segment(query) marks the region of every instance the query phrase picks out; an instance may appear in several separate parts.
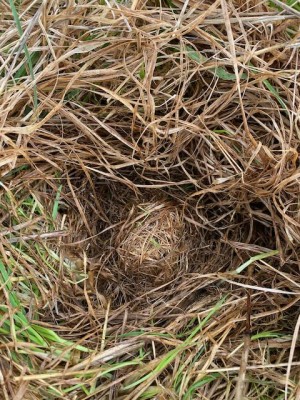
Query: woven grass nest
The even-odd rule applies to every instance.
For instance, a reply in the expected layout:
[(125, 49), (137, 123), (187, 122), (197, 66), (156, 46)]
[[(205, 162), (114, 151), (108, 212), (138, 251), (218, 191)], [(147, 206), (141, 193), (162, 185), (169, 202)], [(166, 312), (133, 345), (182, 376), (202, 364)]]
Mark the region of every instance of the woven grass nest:
[(164, 201), (154, 201), (134, 205), (129, 212), (116, 238), (116, 247), (120, 262), (120, 266), (123, 274), (131, 279), (134, 278), (136, 282), (141, 283), (145, 287), (155, 287), (167, 282), (174, 278), (182, 267), (182, 256), (185, 252), (184, 235), (184, 222), (180, 211), (176, 206)]

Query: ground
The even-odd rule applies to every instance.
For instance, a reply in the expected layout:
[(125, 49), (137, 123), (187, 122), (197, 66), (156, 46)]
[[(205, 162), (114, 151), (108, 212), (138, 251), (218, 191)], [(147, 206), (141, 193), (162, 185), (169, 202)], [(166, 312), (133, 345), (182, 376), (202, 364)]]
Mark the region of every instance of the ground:
[(122, 399), (300, 400), (299, 326), (300, 173), (299, 160), (300, 136), (299, 48), (300, 44), (300, 4), (294, 0), (277, 1), (119, 0), (30, 2), (9, 0), (1, 2), (0, 51), (0, 153), (0, 310), (0, 391), (3, 399), (47, 400)]

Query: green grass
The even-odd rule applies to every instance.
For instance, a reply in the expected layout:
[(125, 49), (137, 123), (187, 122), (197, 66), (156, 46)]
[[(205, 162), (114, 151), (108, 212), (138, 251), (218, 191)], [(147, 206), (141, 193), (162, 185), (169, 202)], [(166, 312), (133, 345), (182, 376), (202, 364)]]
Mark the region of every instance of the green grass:
[(191, 400), (195, 398), (194, 396), (197, 389), (215, 380), (220, 377), (220, 374), (216, 373), (215, 373), (213, 374), (212, 374), (205, 376), (191, 385), (186, 392), (183, 397), (183, 400)]
[[(300, 4), (299, 0), (284, 0), (281, 2), (289, 6), (297, 11), (300, 11)], [(270, 7), (275, 8), (280, 11), (284, 11), (283, 8), (271, 1), (270, 0), (269, 5)]]
[[(40, 290), (44, 284), (48, 285), (48, 280), (45, 275), (45, 281), (40, 281), (39, 287), (36, 283), (35, 277), (29, 274), (25, 265), (29, 265), (32, 271), (45, 270), (57, 275), (59, 262), (59, 256), (53, 257), (54, 253), (48, 252), (46, 247), (38, 243), (23, 243), (21, 239), (10, 245), (10, 251), (6, 252), (6, 256), (0, 255), (0, 284), (5, 300), (0, 306), (0, 331), (3, 343), (13, 342), (15, 346), (10, 352), (12, 359), (19, 364), (26, 364), (30, 372), (35, 373), (35, 367), (32, 358), (35, 354), (47, 357), (55, 355), (64, 362), (71, 361), (74, 352), (87, 353), (90, 349), (63, 338), (52, 329), (39, 324), (40, 313), (38, 305), (42, 300), (42, 294)], [(1, 207), (3, 211), (15, 210), (11, 220), (11, 225), (25, 224), (38, 218), (44, 218), (44, 230), (46, 221), (49, 232), (54, 229), (55, 221), (48, 215), (44, 207), (34, 194), (15, 196), (8, 191), (2, 195)], [(56, 216), (59, 198), (57, 194), (53, 206), (52, 217)], [(30, 247), (34, 249), (39, 261), (32, 257), (29, 251)], [(13, 232), (10, 236), (18, 234)], [(45, 285), (44, 290), (49, 290)], [(57, 193), (61, 192), (60, 187)]]
[[(236, 75), (227, 71), (225, 67), (215, 67), (208, 70), (218, 78), (226, 81), (236, 81)], [(209, 59), (193, 48), (186, 45), (186, 53), (189, 58), (199, 64), (203, 64), (209, 61)], [(274, 86), (270, 82), (267, 78), (262, 82), (265, 86), (276, 99), (285, 111), (287, 111), (287, 107), (285, 103)], [(245, 73), (240, 74), (240, 79), (246, 80), (249, 76)], [(253, 73), (257, 73), (256, 69), (252, 65), (250, 69)]]
[[(225, 397), (233, 398), (243, 353), (249, 343), (244, 338), (247, 317), (251, 318), (250, 350), (246, 368), (249, 398), (283, 400), (286, 368), (293, 336), (295, 297), (292, 291), (297, 278), (295, 271), (297, 234), (296, 216), (297, 196), (297, 166), (287, 149), (297, 149), (297, 137), (292, 135), (291, 119), (286, 118), (298, 103), (297, 90), (293, 89), (298, 63), (296, 55), (282, 56), (281, 49), (293, 48), (294, 42), (288, 37), (297, 35), (296, 19), (281, 19), (271, 32), (256, 24), (240, 22), (267, 10), (262, 3), (237, 9), (240, 19), (231, 14), (233, 42), (219, 2), (202, 18), (209, 5), (193, 6), (198, 2), (186, 2), (184, 13), (179, 2), (174, 0), (140, 1), (133, 12), (128, 1), (117, 0), (115, 6), (104, 0), (82, 4), (69, 2), (67, 12), (62, 3), (43, 11), (41, 21), (36, 20), (38, 5), (9, 0), (10, 10), (3, 2), (4, 27), (1, 31), (3, 52), (8, 64), (3, 65), (1, 79), (7, 71), (14, 71), (3, 93), (3, 155), (11, 154), (18, 166), (0, 178), (0, 282), (1, 292), (0, 317), (1, 355), (10, 367), (7, 382), (18, 395), (26, 384), (26, 398), (57, 399), (162, 399), (195, 400), (201, 398), (218, 398), (220, 386)], [(113, 239), (127, 229), (119, 219), (117, 207), (148, 203), (148, 194), (159, 200), (166, 197), (182, 211), (187, 252), (183, 249), (181, 269), (176, 279), (164, 286), (142, 291), (134, 279), (130, 281), (114, 252), (118, 245)], [(258, 248), (274, 248), (275, 238), (280, 236), (282, 257), (290, 274), (277, 273), (275, 268), (254, 268), (252, 284), (258, 286), (251, 297), (251, 314), (247, 308), (247, 285), (227, 285), (226, 276), (242, 281), (251, 266), (273, 261), (280, 273), (277, 251), (253, 252)], [(262, 149), (272, 155), (272, 165), (254, 158)], [(70, 235), (67, 239), (38, 237), (41, 233), (59, 235), (62, 228)], [(144, 209), (144, 216), (132, 225), (142, 227), (153, 210)], [(239, 57), (239, 76), (235, 73), (229, 52)], [(270, 225), (270, 232), (264, 238), (259, 229), (259, 223)], [(155, 247), (162, 247), (152, 231), (147, 240)], [(291, 373), (288, 396), (291, 400), (296, 375)], [(38, 109), (41, 124), (26, 117)], [(34, 84), (42, 65), (46, 67), (38, 86)], [(286, 4), (300, 12), (300, 3), (286, 0)], [(276, 61), (276, 73), (266, 67), (268, 60)], [(25, 96), (15, 99), (9, 97), (15, 88)], [(287, 295), (277, 295), (276, 288), (287, 288)], [(25, 36), (35, 20), (33, 36)], [(238, 104), (235, 88), (241, 89), (242, 95)], [(104, 235), (98, 233), (103, 226), (109, 226)], [(244, 132), (249, 117), (249, 138)], [(253, 114), (261, 124), (251, 124)], [(287, 231), (295, 242), (285, 240)], [(270, 3), (274, 11), (282, 10), (275, 4)], [(266, 13), (266, 20), (272, 21), (272, 13)], [(13, 163), (9, 161), (3, 170), (7, 171)], [(275, 215), (274, 234), (271, 219)]]
[(52, 213), (52, 219), (55, 220), (56, 220), (58, 214), (60, 201), (61, 194), (62, 188), (64, 186), (60, 185), (58, 188), (55, 198)]
[[(29, 71), (32, 81), (34, 81), (35, 77), (33, 67), (33, 63), (37, 61), (38, 59), (38, 53), (33, 53), (35, 54), (30, 55), (28, 48), (26, 44), (24, 44), (24, 49), (23, 47), (24, 53), (26, 58)], [(24, 34), (19, 16), (13, 0), (9, 0), (9, 2), (15, 23), (20, 37)], [(34, 109), (36, 110), (38, 106), (38, 97), (37, 88), (35, 84), (33, 87), (33, 97)], [(22, 67), (18, 70), (16, 77), (17, 79), (25, 75), (25, 69), (26, 68)]]
[[(9, 266), (0, 260), (0, 282), (8, 300), (8, 304), (0, 306), (2, 312), (1, 321), (1, 326), (0, 330), (1, 334), (11, 338), (15, 343), (22, 342), (27, 342), (31, 344), (30, 350), (38, 352), (50, 350), (52, 352), (54, 348), (56, 354), (62, 353), (64, 348), (68, 346), (74, 346), (73, 342), (62, 339), (52, 330), (31, 322), (27, 317), (27, 310), (20, 300), (17, 292), (12, 282), (13, 273)], [(35, 293), (30, 287), (31, 286), (30, 281), (24, 277), (20, 277), (25, 279), (22, 283), (22, 293)], [(88, 351), (87, 349), (81, 346), (75, 346), (76, 349), (82, 351)], [(11, 265), (17, 262), (11, 259)], [(14, 276), (14, 281), (16, 281), (18, 277)], [(65, 355), (68, 356), (68, 351)]]
[(239, 273), (243, 272), (246, 268), (254, 262), (257, 261), (270, 257), (277, 255), (279, 252), (278, 250), (274, 250), (269, 252), (263, 253), (261, 253), (252, 257), (241, 265), (234, 271), (239, 274)]
[[(227, 71), (225, 67), (215, 67), (208, 70), (218, 78), (227, 81), (236, 81), (236, 75)], [(203, 64), (210, 60), (204, 56), (198, 51), (191, 47), (187, 46), (186, 48), (187, 52), (187, 56), (192, 60), (195, 61), (199, 64)], [(275, 87), (271, 83), (268, 79), (263, 79), (263, 83), (265, 86), (276, 99), (283, 109), (286, 111), (288, 110), (286, 105), (284, 101), (283, 101)], [(242, 73), (240, 78), (246, 80), (249, 76), (245, 73)], [(258, 71), (252, 65), (249, 70), (257, 74)]]
[[(204, 328), (211, 318), (215, 315), (225, 302), (226, 297), (222, 297), (208, 313), (206, 317), (199, 321), (197, 325), (190, 331), (185, 332), (186, 339), (158, 360), (156, 364), (149, 373), (145, 374), (126, 385), (123, 389), (125, 391), (132, 389), (146, 382), (152, 382), (175, 361), (176, 358), (190, 349), (197, 348), (197, 356), (200, 357), (198, 345), (198, 341), (194, 339)], [(194, 382), (189, 386), (186, 399), (189, 399), (197, 388), (201, 386), (200, 382)], [(178, 370), (177, 376), (174, 380), (175, 387), (180, 387), (183, 376), (182, 371)], [(216, 379), (217, 375), (211, 375), (205, 377), (201, 380), (202, 384), (205, 384), (206, 380)], [(193, 361), (195, 364), (197, 357)]]
[[(225, 67), (214, 67), (209, 69), (210, 72), (214, 74), (217, 78), (227, 81), (236, 81), (236, 75), (233, 73), (228, 72)], [(186, 53), (189, 58), (199, 64), (203, 64), (206, 62), (210, 61), (210, 60), (198, 51), (197, 52), (194, 48), (187, 46), (186, 47)], [(240, 77), (242, 79), (247, 79), (247, 74), (243, 73)]]

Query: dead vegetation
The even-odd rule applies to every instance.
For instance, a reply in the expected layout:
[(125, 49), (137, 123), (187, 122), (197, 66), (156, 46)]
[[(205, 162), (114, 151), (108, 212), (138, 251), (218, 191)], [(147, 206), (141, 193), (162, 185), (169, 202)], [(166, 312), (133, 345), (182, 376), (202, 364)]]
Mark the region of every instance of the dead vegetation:
[(123, 399), (236, 399), (299, 399), (299, 315), (300, 171), (299, 167), (300, 119), (299, 67), (300, 6), (294, 1), (194, 1), (172, 0), (12, 2), (1, 1), (0, 52), (1, 177), (0, 200), (0, 261), (1, 299), (0, 382), (3, 399)]

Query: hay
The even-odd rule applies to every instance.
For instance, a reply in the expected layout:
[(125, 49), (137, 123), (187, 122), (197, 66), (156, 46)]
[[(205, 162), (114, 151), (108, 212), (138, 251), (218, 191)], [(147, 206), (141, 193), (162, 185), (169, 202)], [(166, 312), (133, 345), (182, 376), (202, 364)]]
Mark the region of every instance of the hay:
[(17, 398), (44, 399), (111, 399), (134, 400), (141, 398), (194, 399), (260, 399), (299, 398), (299, 363), (293, 355), (298, 351), (298, 323), (300, 231), (299, 202), (300, 95), (299, 84), (299, 8), (296, 3), (249, 1), (197, 1), (175, 0), (92, 1), (85, 0), (74, 2), (17, 2), (1, 2), (0, 51), (1, 180), (0, 201), (0, 244), (1, 330), (0, 389), (5, 400)]
[(115, 242), (120, 260), (120, 267), (124, 269), (124, 274), (129, 275), (132, 280), (137, 281), (148, 288), (154, 287), (167, 282), (177, 275), (181, 267), (180, 262), (180, 257), (184, 250), (183, 244), (184, 226), (182, 216), (176, 206), (161, 201), (159, 202), (149, 202), (136, 205), (130, 212), (125, 222), (121, 227), (115, 239)]

